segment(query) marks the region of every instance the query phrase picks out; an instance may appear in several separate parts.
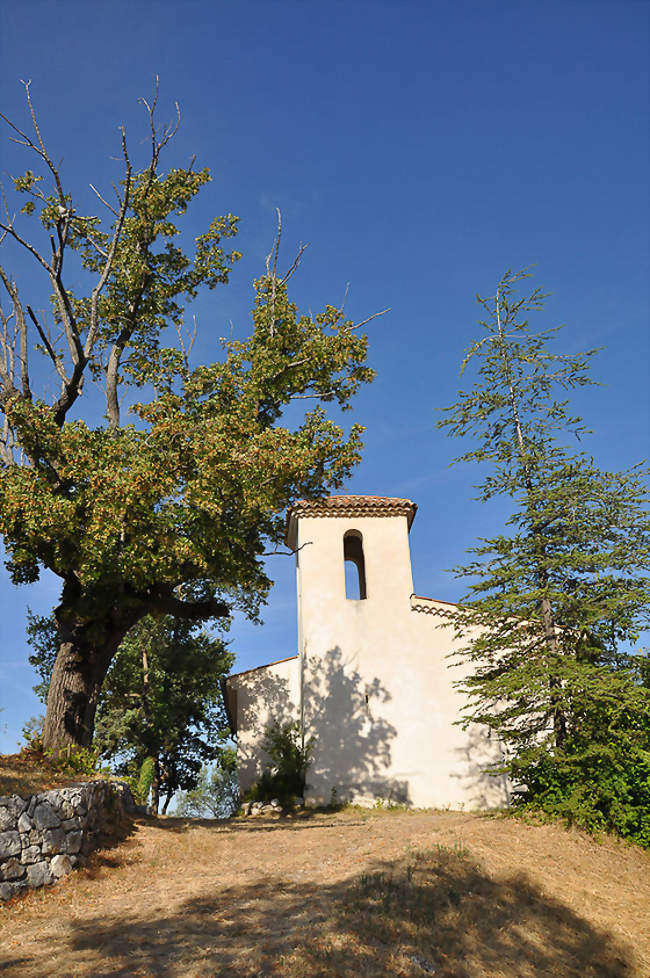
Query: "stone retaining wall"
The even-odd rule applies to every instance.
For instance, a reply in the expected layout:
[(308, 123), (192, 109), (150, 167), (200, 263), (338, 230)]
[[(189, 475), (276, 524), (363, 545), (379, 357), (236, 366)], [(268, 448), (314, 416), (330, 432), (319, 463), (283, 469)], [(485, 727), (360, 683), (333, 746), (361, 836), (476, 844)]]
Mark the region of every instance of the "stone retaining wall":
[(120, 782), (95, 781), (79, 785), (46, 791), (25, 799), (17, 795), (0, 796), (0, 900), (8, 899), (24, 890), (52, 883), (85, 861), (87, 854), (97, 847), (102, 834), (117, 830), (124, 819), (137, 811), (128, 787)]

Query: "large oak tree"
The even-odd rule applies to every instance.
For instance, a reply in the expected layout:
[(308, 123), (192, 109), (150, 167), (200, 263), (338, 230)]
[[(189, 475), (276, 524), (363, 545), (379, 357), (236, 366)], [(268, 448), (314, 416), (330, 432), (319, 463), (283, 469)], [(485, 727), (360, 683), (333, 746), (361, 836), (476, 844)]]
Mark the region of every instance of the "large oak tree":
[[(365, 364), (367, 340), (337, 306), (327, 305), (319, 315), (301, 315), (288, 296), (287, 283), (298, 261), (282, 277), (277, 270), (279, 234), (263, 275), (256, 281), (251, 333), (245, 341), (222, 341), (213, 362), (194, 366), (182, 326), (184, 308), (200, 291), (226, 283), (238, 253), (227, 248), (238, 227), (233, 215), (213, 218), (188, 255), (179, 245), (179, 220), (210, 177), (206, 169), (162, 167), (164, 151), (178, 126), (158, 128), (155, 118), (156, 101), (146, 107), (150, 129), (150, 151), (144, 167), (133, 165), (122, 130), (123, 174), (112, 195), (97, 193), (103, 216), (83, 215), (43, 139), (28, 87), (29, 128), (7, 121), (12, 136), (31, 155), (34, 166), (12, 181), (24, 204), (17, 220), (8, 208), (0, 226), (2, 240), (23, 250), (33, 263), (33, 275), (20, 285), (7, 269), (0, 269), (4, 297), (0, 333), (0, 408), (3, 418), (0, 479), (0, 522), (14, 583), (32, 582), (45, 567), (62, 579), (61, 600), (55, 610), (59, 647), (50, 683), (44, 737), (46, 748), (91, 742), (98, 693), (115, 652), (129, 629), (146, 614), (167, 614), (193, 621), (229, 617), (235, 607), (254, 617), (270, 586), (262, 554), (283, 539), (282, 510), (294, 500), (339, 487), (359, 458), (361, 429), (355, 424), (347, 434), (326, 415), (325, 401), (343, 408), (372, 373)], [(282, 426), (282, 412), (297, 399), (308, 408), (296, 425)], [(38, 311), (39, 275), (45, 280), (52, 304), (48, 315)], [(181, 585), (199, 581), (205, 599), (188, 601)], [(96, 390), (101, 390), (104, 408), (97, 413)]]

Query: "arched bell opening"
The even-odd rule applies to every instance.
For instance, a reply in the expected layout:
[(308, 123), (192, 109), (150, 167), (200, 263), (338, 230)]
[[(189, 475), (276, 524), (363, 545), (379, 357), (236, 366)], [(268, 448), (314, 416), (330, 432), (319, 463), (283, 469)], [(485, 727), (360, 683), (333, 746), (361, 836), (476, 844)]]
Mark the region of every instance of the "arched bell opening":
[(349, 530), (344, 535), (343, 543), (344, 555), (346, 600), (363, 600), (367, 598), (365, 565), (362, 534), (355, 530)]

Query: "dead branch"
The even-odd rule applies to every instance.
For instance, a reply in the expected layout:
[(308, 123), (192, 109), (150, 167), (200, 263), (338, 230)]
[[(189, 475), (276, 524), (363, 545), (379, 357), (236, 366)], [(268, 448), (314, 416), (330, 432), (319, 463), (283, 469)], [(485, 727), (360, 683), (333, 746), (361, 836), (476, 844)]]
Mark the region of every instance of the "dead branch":
[(92, 183), (88, 185), (102, 203), (117, 217), (119, 216), (119, 212), (108, 203), (95, 187)]
[(99, 245), (95, 238), (86, 232), (86, 237), (89, 242), (95, 249), (98, 254), (102, 257), (106, 259), (108, 256), (108, 252)]
[(329, 391), (300, 394), (296, 394), (290, 395), (289, 400), (300, 399), (327, 399), (333, 397), (337, 393), (335, 389)]
[(0, 334), (0, 344), (2, 348), (2, 358), (0, 358), (0, 379), (4, 385), (14, 391), (15, 359), (16, 323), (13, 324), (13, 330), (10, 326), (11, 320), (15, 318), (15, 310), (6, 315), (0, 306), (0, 317), (2, 325), (2, 331)]
[(375, 319), (382, 316), (391, 311), (391, 307), (387, 307), (387, 308), (381, 311), (375, 313), (370, 316), (364, 320), (356, 324), (354, 324), (348, 327), (350, 330), (355, 329), (361, 328), (369, 323)]
[[(269, 307), (271, 312), (270, 323), (270, 336), (273, 337), (275, 332), (275, 306), (276, 292), (277, 270), (277, 262), (282, 229), (282, 218), (280, 209), (276, 207), (277, 217), (277, 231), (273, 246), (266, 260), (266, 265), (267, 277), (270, 281), (271, 291)], [(273, 267), (271, 271), (270, 263), (273, 256)]]
[(52, 362), (64, 385), (70, 382), (66, 375), (61, 359), (56, 353), (54, 349), (47, 333), (38, 320), (31, 307), (27, 305), (27, 311), (38, 332), (42, 342)]
[(185, 376), (188, 377), (190, 372), (189, 363), (189, 357), (197, 335), (197, 322), (195, 314), (193, 318), (194, 327), (190, 336), (189, 342), (186, 346), (182, 331), (182, 325), (180, 322), (174, 323), (175, 330), (177, 334), (180, 349), (183, 357)]
[(21, 138), (10, 137), (13, 141), (21, 144), (32, 150), (39, 156), (49, 169), (54, 179), (56, 189), (60, 204), (65, 207), (65, 197), (59, 173), (46, 150), (31, 97), (30, 87), (31, 81), (21, 81), (25, 89), (27, 102), (38, 145), (22, 130), (5, 115), (0, 112), (0, 116)]
[(99, 280), (93, 289), (91, 297), (91, 311), (90, 322), (84, 350), (84, 357), (89, 358), (95, 341), (98, 329), (98, 302), (99, 296), (105, 285), (113, 266), (117, 247), (121, 234), (129, 201), (132, 172), (132, 168), (127, 149), (125, 129), (123, 126), (121, 130), (123, 156), (126, 168), (126, 172), (124, 196), (113, 236), (104, 267)]
[[(122, 353), (136, 326), (139, 307), (150, 280), (150, 273), (146, 273), (138, 292), (129, 305), (127, 320), (110, 351), (106, 372), (106, 385), (107, 413), (110, 428), (114, 429), (119, 425), (118, 374)], [(170, 124), (164, 127), (160, 133), (156, 128), (155, 113), (158, 101), (159, 82), (156, 75), (154, 97), (151, 104), (143, 97), (139, 99), (148, 112), (151, 137), (151, 160), (149, 165), (147, 182), (143, 196), (145, 220), (148, 220), (147, 199), (156, 174), (161, 151), (178, 131), (181, 119), (180, 108), (176, 102), (177, 118), (175, 125)], [(123, 129), (123, 154), (127, 164), (128, 180), (121, 208), (121, 215), (125, 214), (128, 201), (130, 182), (130, 168)], [(149, 241), (145, 239), (143, 251), (147, 254), (149, 246)], [(117, 246), (117, 236), (112, 245)], [(121, 231), (122, 216), (119, 223)]]
[(277, 281), (282, 285), (287, 283), (299, 266), (303, 255), (309, 244), (300, 244), (297, 254), (289, 268), (282, 278), (278, 278), (277, 267), (282, 230), (282, 217), (280, 208), (276, 208), (277, 218), (277, 229), (272, 248), (266, 259), (266, 276), (270, 283), (270, 292), (269, 307), (271, 315), (270, 320), (270, 335), (273, 336), (275, 331), (275, 305)]
[[(9, 278), (2, 267), (0, 267), (0, 279), (10, 297), (13, 310), (9, 317), (2, 316), (3, 322), (3, 331), (2, 342), (4, 355), (10, 357), (10, 380), (12, 388), (15, 383), (15, 357), (16, 337), (19, 345), (18, 360), (20, 367), (21, 388), (24, 398), (31, 399), (31, 392), (29, 383), (27, 329), (23, 309), (19, 299), (17, 286)], [(8, 333), (7, 329), (10, 319), (15, 317), (15, 326), (13, 339), (10, 347), (7, 346)]]
[(286, 284), (295, 272), (299, 266), (303, 255), (310, 243), (302, 244), (302, 242), (299, 246), (298, 252), (291, 265), (281, 280), (281, 284)]
[(262, 556), (272, 556), (276, 555), (289, 556), (293, 556), (300, 552), (304, 547), (308, 546), (313, 544), (313, 541), (307, 541), (296, 548), (291, 548), (285, 551), (276, 549), (272, 551), (262, 553)]
[[(282, 217), (280, 209), (276, 207), (277, 219), (277, 231), (271, 251), (266, 259), (266, 267), (267, 277), (273, 279), (277, 278), (277, 264), (282, 228)], [(270, 264), (272, 256), (273, 258), (273, 269)]]
[(38, 262), (48, 273), (52, 273), (52, 267), (33, 246), (19, 235), (13, 226), (13, 222), (14, 218), (10, 218), (7, 212), (8, 223), (4, 223), (0, 222), (0, 229), (12, 237), (35, 258)]
[(154, 89), (154, 98), (151, 104), (142, 96), (138, 101), (143, 104), (148, 112), (151, 138), (151, 159), (147, 184), (143, 195), (145, 204), (157, 169), (160, 154), (162, 150), (176, 134), (180, 126), (181, 116), (179, 104), (176, 102), (177, 119), (174, 125), (170, 123), (166, 125), (159, 131), (156, 126), (155, 119), (155, 112), (157, 107), (159, 94), (159, 79), (156, 74)]

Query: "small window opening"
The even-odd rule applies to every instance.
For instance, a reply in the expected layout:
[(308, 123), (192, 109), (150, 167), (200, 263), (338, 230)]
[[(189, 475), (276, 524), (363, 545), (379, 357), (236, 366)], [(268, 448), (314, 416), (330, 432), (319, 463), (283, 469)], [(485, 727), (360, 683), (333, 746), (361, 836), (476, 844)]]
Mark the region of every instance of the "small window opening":
[(354, 530), (344, 533), (344, 551), (346, 600), (362, 600), (367, 598), (364, 559), (362, 537), (359, 532)]

